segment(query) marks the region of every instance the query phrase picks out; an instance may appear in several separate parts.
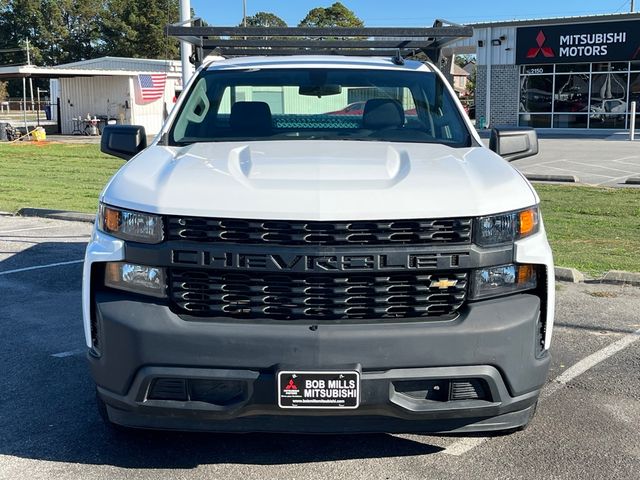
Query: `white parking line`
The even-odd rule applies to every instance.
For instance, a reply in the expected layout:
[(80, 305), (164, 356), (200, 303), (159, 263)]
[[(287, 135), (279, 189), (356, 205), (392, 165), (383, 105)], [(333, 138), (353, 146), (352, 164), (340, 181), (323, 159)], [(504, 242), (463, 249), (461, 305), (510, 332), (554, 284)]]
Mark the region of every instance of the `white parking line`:
[[(640, 329), (623, 337), (617, 341), (598, 351), (584, 358), (566, 370), (546, 386), (544, 388), (540, 396), (540, 401), (545, 400), (569, 383), (570, 381), (629, 346), (640, 339)], [(492, 437), (465, 437), (455, 442), (440, 452), (450, 455), (459, 456), (488, 441)]]
[(73, 260), (75, 261), (61, 262), (50, 264), (34, 266), (17, 269), (9, 270), (0, 272), (0, 276), (5, 275), (22, 272), (40, 269), (55, 267), (60, 266), (81, 263), (85, 260)]
[(555, 379), (552, 384), (548, 385), (541, 394), (541, 398), (547, 398), (575, 378), (605, 360), (611, 357), (640, 339), (640, 329), (623, 337), (617, 341), (598, 351), (586, 357), (566, 370)]
[(636, 155), (631, 156), (621, 157), (617, 159), (613, 159), (612, 161), (616, 161), (616, 162), (624, 160), (635, 159), (640, 158)]
[[(552, 169), (557, 170), (561, 172), (578, 175), (581, 177), (586, 174), (587, 176), (597, 176), (607, 178), (612, 178), (608, 175), (596, 174), (591, 173), (587, 174), (583, 171), (573, 170), (561, 167), (555, 167), (548, 165), (544, 169)], [(526, 171), (526, 173), (530, 173), (535, 174), (534, 172), (530, 171)], [(523, 166), (522, 172), (525, 173), (525, 169)], [(543, 172), (538, 174), (544, 174), (549, 172)]]
[(86, 351), (83, 349), (76, 349), (78, 350), (74, 350), (52, 354), (51, 357), (62, 358), (70, 357), (84, 353)]
[(640, 163), (622, 162), (624, 161), (617, 160), (613, 160), (613, 162), (619, 163), (621, 164), (628, 165), (640, 168)]
[(5, 231), (0, 231), (0, 235), (12, 233), (22, 232), (27, 231), (38, 230), (55, 228), (59, 228), (59, 225), (55, 225), (53, 226), (33, 227), (20, 229)]
[(633, 174), (633, 172), (626, 170), (599, 165), (580, 162), (574, 161), (569, 161), (566, 163), (570, 163), (574, 164), (588, 167), (593, 168), (605, 169), (620, 172), (629, 173)]
[(594, 184), (594, 186), (601, 186), (605, 184), (606, 183), (615, 183), (619, 180), (621, 180), (629, 178), (633, 176), (628, 174), (620, 177), (611, 178), (611, 179), (604, 182), (602, 182)]
[[(559, 163), (564, 162), (567, 160), (565, 159), (557, 159), (553, 160), (536, 163), (529, 163), (525, 166), (528, 167), (542, 166), (554, 163)], [(524, 164), (523, 167), (524, 169)]]

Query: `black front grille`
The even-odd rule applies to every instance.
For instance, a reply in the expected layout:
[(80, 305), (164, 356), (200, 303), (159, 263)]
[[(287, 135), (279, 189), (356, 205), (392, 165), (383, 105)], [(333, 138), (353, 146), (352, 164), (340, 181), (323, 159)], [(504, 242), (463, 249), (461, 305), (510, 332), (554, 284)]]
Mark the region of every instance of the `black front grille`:
[(324, 245), (328, 246), (351, 245), (470, 244), (471, 239), (471, 218), (421, 220), (367, 221), (333, 221), (329, 222), (273, 220), (255, 220), (189, 217), (167, 217), (168, 240), (183, 240), (210, 243), (221, 243), (285, 245), (291, 246), (302, 245)]
[(184, 269), (172, 268), (169, 272), (169, 291), (173, 305), (182, 313), (201, 316), (285, 320), (344, 320), (417, 318), (454, 316), (466, 299), (467, 285), (467, 273), (439, 273), (435, 274), (409, 273), (382, 274), (378, 273), (349, 274), (345, 273), (321, 274), (292, 273), (288, 274), (271, 274), (256, 272), (249, 274), (209, 270)]

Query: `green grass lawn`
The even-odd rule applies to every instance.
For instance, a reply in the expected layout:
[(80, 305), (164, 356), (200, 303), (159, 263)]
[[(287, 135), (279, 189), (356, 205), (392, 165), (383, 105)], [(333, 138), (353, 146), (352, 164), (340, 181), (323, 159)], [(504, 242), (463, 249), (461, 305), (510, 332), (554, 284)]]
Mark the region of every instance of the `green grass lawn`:
[(102, 154), (99, 149), (99, 145), (89, 144), (67, 144), (53, 143), (41, 145), (23, 143), (9, 144), (0, 144), (0, 211), (14, 212), (24, 207), (35, 207), (92, 212), (96, 212), (98, 195), (107, 181), (124, 162), (120, 159)]
[(543, 217), (553, 251), (556, 265), (576, 268), (583, 272), (596, 277), (611, 269), (640, 272), (640, 189), (622, 188), (598, 188), (582, 186), (567, 186), (535, 185), (541, 199), (541, 205)]
[[(610, 269), (630, 270), (640, 272), (640, 189), (610, 189), (586, 187), (537, 185), (536, 189), (542, 200), (542, 212), (557, 265), (573, 267), (593, 276), (598, 276)], [(82, 144), (53, 144), (43, 146), (28, 144), (0, 144), (0, 211), (14, 212), (23, 207), (37, 207), (88, 212), (95, 212), (99, 193), (109, 178), (124, 162), (118, 159), (101, 154), (98, 145)]]

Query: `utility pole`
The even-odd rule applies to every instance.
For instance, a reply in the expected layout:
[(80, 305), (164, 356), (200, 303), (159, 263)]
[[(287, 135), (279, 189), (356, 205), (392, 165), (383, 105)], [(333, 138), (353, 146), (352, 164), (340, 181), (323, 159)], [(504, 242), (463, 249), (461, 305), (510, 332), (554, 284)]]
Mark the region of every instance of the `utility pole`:
[(635, 2), (636, 1), (632, 0), (630, 2), (630, 10), (632, 14), (635, 10)]
[[(191, 51), (191, 46), (188, 42), (181, 41), (180, 47), (182, 75), (182, 88), (184, 89), (191, 76), (191, 64), (189, 59)], [(192, 25), (189, 21), (191, 17), (191, 13), (190, 0), (180, 0), (180, 21), (182, 25), (186, 27)]]

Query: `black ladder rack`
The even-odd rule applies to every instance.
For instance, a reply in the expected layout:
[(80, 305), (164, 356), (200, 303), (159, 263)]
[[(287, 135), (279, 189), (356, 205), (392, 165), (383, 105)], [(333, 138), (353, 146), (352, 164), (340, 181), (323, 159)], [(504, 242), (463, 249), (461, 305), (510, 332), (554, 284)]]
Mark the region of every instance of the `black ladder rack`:
[(165, 30), (167, 34), (194, 45), (197, 49), (193, 59), (197, 66), (207, 54), (214, 54), (226, 57), (290, 55), (326, 55), (391, 56), (401, 64), (402, 59), (424, 53), (433, 61), (438, 61), (441, 49), (460, 38), (470, 37), (474, 34), (472, 27), (464, 26), (441, 20), (436, 20), (431, 28), (373, 27), (354, 28), (278, 27), (220, 27), (202, 26), (201, 19), (191, 19), (192, 26), (185, 26), (183, 22), (168, 25)]

